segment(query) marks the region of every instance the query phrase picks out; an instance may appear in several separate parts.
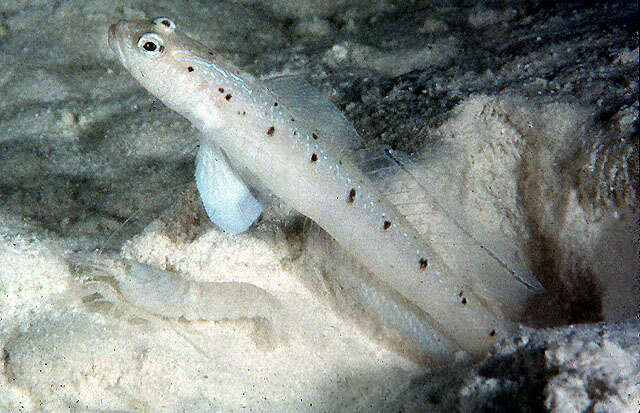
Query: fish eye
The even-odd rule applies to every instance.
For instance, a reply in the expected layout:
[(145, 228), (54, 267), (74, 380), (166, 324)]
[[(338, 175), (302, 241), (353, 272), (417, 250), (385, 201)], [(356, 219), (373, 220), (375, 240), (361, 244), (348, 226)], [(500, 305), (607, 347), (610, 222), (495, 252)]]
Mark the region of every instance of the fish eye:
[(164, 42), (162, 38), (158, 34), (151, 32), (142, 35), (139, 39), (137, 44), (142, 53), (150, 57), (156, 57), (162, 55), (164, 52)]
[(171, 32), (175, 30), (176, 26), (174, 22), (168, 18), (166, 17), (158, 17), (154, 19), (153, 18), (152, 24), (159, 27), (163, 30)]

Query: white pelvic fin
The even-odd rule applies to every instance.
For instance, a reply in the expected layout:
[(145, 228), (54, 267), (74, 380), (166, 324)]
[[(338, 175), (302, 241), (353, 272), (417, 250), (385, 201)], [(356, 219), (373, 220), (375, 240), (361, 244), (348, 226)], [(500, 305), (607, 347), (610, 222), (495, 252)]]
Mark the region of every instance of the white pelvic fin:
[(208, 139), (202, 139), (196, 159), (196, 170), (195, 174), (197, 187), (207, 213), (212, 222), (224, 231), (234, 234), (246, 231), (262, 212), (263, 206), (257, 201), (243, 181), (230, 167), (224, 154), (220, 148)]
[(346, 119), (341, 111), (324, 95), (307, 82), (304, 78), (296, 76), (282, 76), (263, 81), (269, 90), (286, 104), (287, 108), (294, 112), (295, 122), (306, 126), (309, 130), (322, 132), (321, 136), (325, 139), (327, 144), (332, 146), (340, 152), (353, 150), (362, 146), (361, 140), (350, 121)]

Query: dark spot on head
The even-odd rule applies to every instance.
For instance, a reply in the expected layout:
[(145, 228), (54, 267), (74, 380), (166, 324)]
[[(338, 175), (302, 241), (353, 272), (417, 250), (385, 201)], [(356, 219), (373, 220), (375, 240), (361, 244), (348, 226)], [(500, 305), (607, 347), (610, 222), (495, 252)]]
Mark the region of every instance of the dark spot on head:
[(391, 222), (385, 220), (383, 224), (383, 229), (386, 230), (391, 226)]
[(314, 133), (312, 133), (312, 136), (314, 140), (317, 140), (318, 138), (318, 136)]
[(221, 93), (224, 93), (224, 88), (221, 88), (221, 87), (217, 90)]
[(270, 126), (272, 127), (269, 127), (267, 131), (267, 135), (272, 136), (274, 134), (275, 130), (274, 126)]
[(428, 264), (428, 260), (425, 258), (420, 258), (419, 262), (420, 270), (425, 270), (427, 268)]
[(291, 122), (294, 122), (296, 120), (293, 118), (291, 118)]
[(296, 134), (297, 136), (297, 132), (295, 129), (293, 132), (294, 137)]
[(278, 106), (278, 102), (274, 102), (273, 106), (276, 107)]
[(356, 193), (356, 191), (353, 187), (349, 192), (347, 200), (348, 203), (353, 203), (355, 199)]
[(461, 301), (462, 304), (465, 305), (467, 304), (467, 301), (465, 297), (463, 297)]
[(314, 152), (311, 157), (311, 162), (314, 162), (318, 160), (316, 159), (318, 159), (316, 154)]
[(339, 165), (342, 165), (342, 160), (339, 160), (338, 164), (339, 162)]
[(162, 24), (167, 27), (171, 27), (171, 22), (165, 19), (161, 21)]
[(214, 55), (214, 53), (210, 51), (208, 51), (208, 54), (212, 56)]
[(496, 335), (496, 331), (492, 329), (489, 334), (492, 338), (494, 336)]
[(460, 291), (458, 295), (460, 297), (464, 296), (463, 295), (463, 291)]
[(188, 72), (193, 72), (194, 70), (195, 69), (191, 66), (190, 66), (187, 68)]
[(231, 94), (227, 94), (225, 97), (225, 98), (228, 102), (230, 100), (232, 96)]

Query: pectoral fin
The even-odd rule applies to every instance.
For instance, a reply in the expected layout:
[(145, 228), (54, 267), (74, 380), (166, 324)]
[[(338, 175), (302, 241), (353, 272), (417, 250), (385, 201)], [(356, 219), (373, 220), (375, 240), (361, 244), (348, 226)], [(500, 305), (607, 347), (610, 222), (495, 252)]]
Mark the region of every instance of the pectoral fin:
[(224, 231), (234, 234), (246, 231), (262, 212), (263, 206), (257, 201), (243, 181), (231, 168), (228, 163), (225, 155), (220, 148), (208, 139), (202, 139), (196, 159), (196, 170), (195, 174), (197, 187), (207, 213), (212, 222)]

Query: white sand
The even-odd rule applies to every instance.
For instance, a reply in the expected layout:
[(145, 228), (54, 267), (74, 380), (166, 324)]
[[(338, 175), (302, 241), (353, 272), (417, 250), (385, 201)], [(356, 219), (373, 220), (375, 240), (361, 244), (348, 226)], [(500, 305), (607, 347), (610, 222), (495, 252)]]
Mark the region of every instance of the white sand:
[[(55, 2), (4, 1), (0, 7), (0, 343), (0, 411), (198, 411), (251, 409), (260, 411), (449, 410), (543, 408), (558, 411), (637, 411), (640, 376), (637, 198), (638, 170), (638, 42), (620, 28), (603, 34), (599, 25), (609, 18), (632, 22), (633, 6), (612, 5), (608, 11), (586, 9), (573, 14), (562, 9), (534, 14), (523, 7), (425, 10), (403, 13), (390, 3), (365, 1), (326, 9), (316, 2), (265, 1), (249, 7), (239, 2), (214, 2), (206, 8), (184, 0), (140, 6), (136, 1), (75, 1)], [(227, 236), (207, 221), (192, 183), (197, 132), (139, 88), (106, 47), (106, 27), (120, 18), (152, 17), (168, 15), (192, 34), (257, 74), (302, 73), (325, 91), (352, 118), (365, 138), (422, 154), (422, 167), (445, 184), (442, 189), (455, 193), (466, 220), (489, 240), (509, 244), (509, 261), (533, 270), (548, 292), (518, 309), (527, 325), (556, 329), (523, 329), (515, 343), (505, 343), (483, 362), (427, 369), (400, 355), (366, 319), (350, 313), (321, 275), (335, 256), (320, 256), (307, 233), (298, 233), (295, 214), (276, 202), (269, 207), (260, 223), (243, 235)], [(120, 301), (111, 308), (84, 303), (63, 255), (98, 248), (179, 272), (192, 281), (244, 281), (265, 289), (283, 303), (287, 316), (273, 336), (261, 323), (221, 321), (186, 322), (149, 316)], [(469, 259), (463, 250), (447, 257), (453, 267)], [(567, 325), (602, 320), (604, 324)]]

